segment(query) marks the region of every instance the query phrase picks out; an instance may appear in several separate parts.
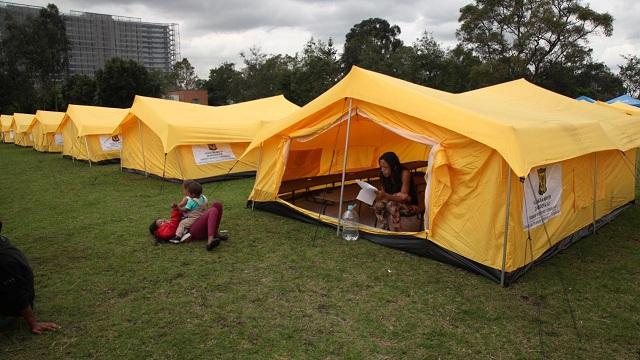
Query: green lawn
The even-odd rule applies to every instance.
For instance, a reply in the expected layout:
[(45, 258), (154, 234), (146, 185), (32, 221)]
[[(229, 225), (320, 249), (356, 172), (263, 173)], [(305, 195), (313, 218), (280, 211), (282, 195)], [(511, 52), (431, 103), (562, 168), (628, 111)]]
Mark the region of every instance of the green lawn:
[(336, 359), (535, 358), (640, 359), (640, 211), (636, 205), (594, 236), (589, 236), (530, 272), (506, 290), (480, 276), (428, 259), (362, 241), (347, 243), (337, 238), (334, 230), (244, 208), (254, 179), (205, 184), (205, 195), (222, 200), (226, 208), (222, 227), (230, 231), (231, 239), (213, 252), (206, 252), (204, 243), (154, 246), (146, 228), (153, 218), (168, 213), (170, 202), (180, 199), (179, 186), (120, 172), (118, 165), (94, 166), (62, 159), (60, 155), (38, 153), (32, 150), (0, 144), (0, 218), (4, 223), (3, 233), (27, 255), (36, 275), (36, 311), (40, 319), (59, 322), (63, 329), (40, 336), (30, 335), (25, 322), (0, 336), (0, 359), (139, 358), (273, 358), (288, 359), (327, 358)]

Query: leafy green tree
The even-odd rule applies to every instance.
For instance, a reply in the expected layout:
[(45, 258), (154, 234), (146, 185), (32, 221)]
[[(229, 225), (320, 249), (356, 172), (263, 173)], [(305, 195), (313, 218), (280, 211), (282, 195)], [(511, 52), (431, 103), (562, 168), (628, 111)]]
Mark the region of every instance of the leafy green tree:
[(393, 63), (394, 53), (403, 47), (403, 43), (398, 37), (402, 31), (398, 25), (390, 25), (386, 20), (378, 18), (369, 18), (353, 26), (346, 35), (345, 39), (344, 50), (341, 57), (343, 68), (345, 75), (354, 64), (372, 70), (392, 75), (394, 71)]
[(34, 77), (28, 70), (26, 59), (27, 52), (25, 44), (25, 40), (29, 37), (30, 28), (18, 22), (8, 14), (4, 20), (6, 25), (4, 30), (1, 34), (0, 45), (0, 106), (3, 113), (23, 112), (30, 113), (36, 110), (36, 106), (34, 100), (36, 96)]
[(545, 71), (553, 71), (560, 64), (572, 66), (584, 63), (589, 57), (588, 36), (598, 34), (610, 36), (613, 30), (613, 18), (607, 13), (599, 13), (591, 9), (580, 0), (476, 0), (460, 9), (460, 27), (456, 33), (463, 45), (473, 51), (487, 66), (486, 75), (492, 75), (495, 82), (525, 77), (535, 81), (542, 77)]
[(198, 78), (195, 73), (195, 68), (191, 64), (187, 58), (183, 58), (181, 61), (177, 61), (172, 67), (170, 75), (171, 80), (174, 88), (180, 90), (190, 90), (197, 89), (198, 82)]
[(50, 3), (46, 8), (41, 9), (37, 16), (27, 19), (19, 25), (23, 30), (18, 34), (10, 34), (16, 38), (18, 52), (23, 69), (33, 79), (36, 91), (36, 104), (39, 109), (58, 109), (61, 100), (60, 87), (68, 71), (69, 58), (68, 54), (70, 46), (66, 34), (65, 23), (56, 6)]
[(240, 100), (245, 101), (257, 99), (280, 94), (289, 94), (291, 86), (291, 71), (295, 64), (296, 59), (288, 55), (268, 55), (263, 53), (257, 48), (251, 48), (249, 54), (241, 53), (245, 66), (242, 70), (242, 74), (243, 80), (241, 89)]
[(640, 97), (640, 58), (636, 55), (622, 55), (626, 62), (623, 66), (619, 66), (619, 75), (623, 82), (627, 94), (636, 98)]
[(125, 108), (131, 106), (135, 95), (139, 95), (155, 97), (159, 97), (162, 91), (160, 82), (155, 78), (140, 64), (132, 60), (126, 60), (119, 58), (112, 58), (105, 63), (104, 68), (96, 71), (97, 96), (98, 104), (104, 106)]
[(337, 55), (337, 51), (333, 45), (332, 38), (325, 42), (311, 38), (305, 45), (301, 55), (296, 57), (294, 63), (291, 76), (291, 85), (290, 92), (285, 95), (289, 100), (299, 105), (304, 105), (327, 90), (339, 80), (340, 76), (340, 64)]
[(205, 84), (205, 86), (208, 92), (208, 101), (209, 105), (225, 105), (240, 101), (240, 88), (242, 85), (242, 74), (235, 69), (235, 64), (226, 62), (216, 68), (210, 70), (209, 77)]
[(67, 104), (86, 105), (96, 105), (96, 98), (97, 84), (94, 78), (84, 75), (75, 75), (68, 78), (62, 89), (63, 96)]

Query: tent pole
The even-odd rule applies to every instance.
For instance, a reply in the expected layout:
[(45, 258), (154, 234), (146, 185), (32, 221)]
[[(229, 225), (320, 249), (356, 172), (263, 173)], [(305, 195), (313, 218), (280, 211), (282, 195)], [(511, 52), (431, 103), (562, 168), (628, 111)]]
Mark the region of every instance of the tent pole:
[(140, 134), (141, 148), (142, 150), (143, 166), (145, 174), (145, 177), (148, 177), (148, 174), (146, 164), (146, 160), (144, 152), (144, 148), (143, 135), (141, 127), (141, 123), (139, 117), (138, 119), (138, 129)]
[(90, 154), (87, 141), (87, 137), (86, 136), (84, 137), (86, 150), (87, 152), (87, 156), (89, 163), (90, 167), (92, 167), (92, 163), (90, 158)]
[(161, 187), (161, 191), (162, 193), (164, 183), (165, 181), (166, 162), (167, 157), (167, 153), (165, 153), (164, 156), (163, 166), (162, 177)]
[[(256, 169), (256, 181), (258, 177), (258, 172), (260, 167), (262, 156), (263, 148), (263, 144), (261, 141), (260, 148), (258, 157), (258, 161)], [(255, 200), (252, 200), (252, 210), (256, 209), (255, 208)]]
[(344, 186), (346, 174), (347, 159), (348, 153), (349, 138), (350, 132), (350, 125), (352, 106), (352, 100), (353, 99), (349, 98), (348, 114), (347, 121), (347, 127), (345, 141), (345, 147), (343, 159), (342, 178), (341, 184), (339, 204), (339, 208), (337, 216), (338, 222), (337, 231), (337, 235), (340, 235), (341, 220), (342, 212), (342, 206), (344, 191)]
[(598, 153), (594, 152), (594, 168), (593, 189), (593, 233), (595, 236), (596, 232), (596, 221), (597, 211), (596, 207), (597, 193), (597, 173), (598, 169), (597, 164), (597, 154)]
[(123, 137), (120, 137), (120, 140), (121, 144), (119, 153), (120, 159), (120, 166), (121, 174), (123, 171), (122, 154), (124, 144), (123, 139)]
[(506, 209), (504, 231), (503, 249), (502, 260), (502, 266), (500, 283), (503, 288), (505, 285), (506, 259), (509, 224), (511, 202), (510, 200), (512, 188), (512, 171), (509, 166), (508, 173), (508, 187), (506, 197)]

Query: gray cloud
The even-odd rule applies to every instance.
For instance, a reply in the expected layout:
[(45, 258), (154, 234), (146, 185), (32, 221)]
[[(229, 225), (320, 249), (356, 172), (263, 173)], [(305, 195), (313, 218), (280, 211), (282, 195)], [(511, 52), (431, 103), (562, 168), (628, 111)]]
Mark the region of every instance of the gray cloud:
[[(425, 31), (432, 33), (435, 39), (447, 46), (455, 45), (455, 31), (458, 26), (459, 9), (472, 0), (415, 0), (409, 1), (387, 0), (339, 0), (335, 1), (313, 0), (262, 0), (213, 1), (191, 0), (182, 1), (156, 0), (113, 0), (106, 2), (79, 0), (63, 0), (55, 2), (62, 11), (77, 10), (138, 17), (144, 21), (159, 22), (175, 22), (180, 24), (182, 56), (191, 60), (200, 76), (206, 76), (209, 68), (217, 66), (223, 61), (240, 62), (239, 52), (257, 44), (266, 53), (282, 52), (291, 54), (301, 50), (304, 42), (312, 36), (317, 39), (326, 40), (331, 37), (340, 50), (346, 34), (353, 25), (369, 17), (380, 17), (400, 26), (402, 30), (401, 38), (407, 43), (411, 43)], [(640, 30), (637, 26), (637, 16), (640, 12), (640, 3), (633, 0), (590, 0), (591, 7), (598, 11), (607, 11), (615, 17), (614, 34), (611, 38), (593, 37), (594, 58), (604, 62), (615, 70), (621, 61), (620, 53), (640, 52)], [(37, 0), (30, 2), (35, 5), (45, 5), (52, 0)]]

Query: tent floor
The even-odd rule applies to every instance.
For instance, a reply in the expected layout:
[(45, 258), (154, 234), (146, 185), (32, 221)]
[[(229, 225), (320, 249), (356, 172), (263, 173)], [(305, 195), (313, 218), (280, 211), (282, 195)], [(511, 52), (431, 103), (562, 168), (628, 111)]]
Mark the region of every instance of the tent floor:
[[(298, 207), (317, 213), (337, 218), (340, 202), (340, 186), (324, 188), (323, 189), (296, 193), (294, 198), (290, 195), (282, 196), (282, 199), (289, 202)], [(357, 184), (347, 184), (344, 189), (342, 212), (346, 211), (347, 204), (356, 204), (356, 211), (358, 212), (360, 223), (366, 226), (375, 227), (381, 227), (380, 223), (376, 221), (376, 217), (372, 207), (356, 199), (360, 188)], [(417, 215), (401, 218), (401, 227), (402, 231), (420, 231), (420, 219)], [(424, 185), (417, 185), (418, 194), (424, 194)], [(379, 185), (373, 182), (374, 186)]]

